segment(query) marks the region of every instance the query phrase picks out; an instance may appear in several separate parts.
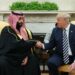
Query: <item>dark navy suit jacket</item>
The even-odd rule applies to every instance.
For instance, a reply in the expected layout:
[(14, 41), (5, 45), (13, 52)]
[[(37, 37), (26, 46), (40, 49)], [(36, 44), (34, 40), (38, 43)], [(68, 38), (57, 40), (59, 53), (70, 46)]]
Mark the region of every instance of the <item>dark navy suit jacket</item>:
[[(55, 47), (56, 47), (55, 53), (61, 56), (63, 55), (62, 52), (63, 54), (63, 50), (62, 46), (63, 48), (62, 41), (63, 30), (59, 28), (54, 28), (50, 39), (49, 43), (45, 43), (45, 48), (46, 50), (50, 50)], [(75, 60), (75, 25), (71, 24), (70, 23), (69, 36), (69, 42), (72, 53), (72, 54), (74, 57)]]

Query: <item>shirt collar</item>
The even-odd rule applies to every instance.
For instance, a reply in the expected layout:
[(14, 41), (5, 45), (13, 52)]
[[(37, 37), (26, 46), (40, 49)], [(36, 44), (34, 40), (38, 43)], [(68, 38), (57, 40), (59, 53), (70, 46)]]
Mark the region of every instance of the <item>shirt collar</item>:
[(64, 29), (69, 30), (70, 26), (70, 24), (68, 24), (68, 26)]

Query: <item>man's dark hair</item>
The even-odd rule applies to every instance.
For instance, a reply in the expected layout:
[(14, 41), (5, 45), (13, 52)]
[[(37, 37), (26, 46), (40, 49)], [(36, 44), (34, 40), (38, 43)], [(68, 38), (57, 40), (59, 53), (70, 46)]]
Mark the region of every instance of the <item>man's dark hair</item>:
[(20, 15), (23, 16), (23, 13), (20, 13), (12, 11), (12, 14), (16, 15)]

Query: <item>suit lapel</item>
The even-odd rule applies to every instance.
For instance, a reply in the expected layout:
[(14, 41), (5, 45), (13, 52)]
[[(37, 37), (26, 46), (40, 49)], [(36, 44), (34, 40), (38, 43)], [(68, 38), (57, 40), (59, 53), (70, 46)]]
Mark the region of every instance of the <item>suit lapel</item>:
[(73, 25), (71, 23), (69, 31), (69, 43), (72, 37), (73, 31)]

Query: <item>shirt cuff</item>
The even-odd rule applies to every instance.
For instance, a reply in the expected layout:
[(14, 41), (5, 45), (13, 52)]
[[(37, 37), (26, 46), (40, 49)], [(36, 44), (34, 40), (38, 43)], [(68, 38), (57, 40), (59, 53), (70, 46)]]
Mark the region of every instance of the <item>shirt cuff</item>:
[(75, 59), (74, 62), (75, 64)]
[(42, 46), (44, 50), (45, 48), (45, 47), (43, 43)]

